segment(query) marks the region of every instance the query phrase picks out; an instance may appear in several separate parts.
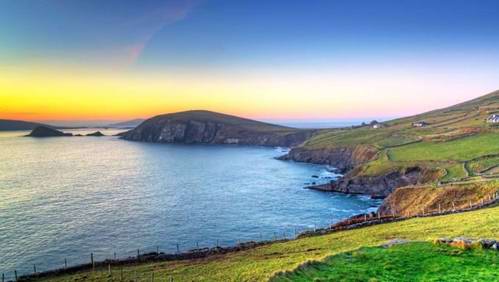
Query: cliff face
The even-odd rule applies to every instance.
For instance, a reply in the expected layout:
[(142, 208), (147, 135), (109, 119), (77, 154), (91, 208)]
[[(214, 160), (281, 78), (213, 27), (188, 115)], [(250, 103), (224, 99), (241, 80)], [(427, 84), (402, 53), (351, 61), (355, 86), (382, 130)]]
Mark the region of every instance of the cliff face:
[(273, 146), (284, 146), (289, 147), (299, 145), (311, 136), (315, 132), (312, 130), (302, 130), (283, 127), (258, 122), (245, 119), (208, 112), (194, 112), (189, 115), (184, 113), (160, 116), (147, 120), (134, 129), (123, 134), (121, 137), (127, 140), (138, 141), (162, 143), (178, 143), (193, 144), (197, 143), (214, 144), (233, 144), (250, 145)]
[(351, 194), (364, 194), (369, 195), (374, 198), (385, 198), (398, 188), (406, 186), (427, 183), (436, 178), (441, 172), (435, 169), (428, 169), (415, 166), (399, 171), (394, 171), (378, 176), (368, 176), (356, 175), (354, 170), (352, 171), (336, 181), (329, 184), (327, 184), (309, 187), (310, 189)]
[(293, 148), (287, 155), (281, 157), (282, 160), (291, 160), (299, 162), (303, 162), (319, 164), (325, 164), (333, 166), (342, 172), (345, 172), (374, 158), (378, 152), (376, 148), (366, 145), (359, 145), (352, 147), (344, 147), (321, 149), (310, 149), (302, 147)]

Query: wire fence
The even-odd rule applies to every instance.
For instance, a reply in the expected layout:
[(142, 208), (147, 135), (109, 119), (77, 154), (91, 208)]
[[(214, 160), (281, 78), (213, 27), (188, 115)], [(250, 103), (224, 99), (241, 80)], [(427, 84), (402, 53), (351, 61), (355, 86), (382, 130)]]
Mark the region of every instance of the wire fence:
[[(443, 215), (468, 211), (479, 209), (499, 203), (499, 192), (489, 193), (478, 199), (470, 200), (449, 201), (442, 203), (437, 203), (426, 207), (424, 206), (408, 214), (404, 214), (400, 211), (392, 210), (382, 212), (358, 215), (339, 222), (333, 225), (329, 228), (325, 230), (320, 230), (319, 234), (321, 234), (348, 229), (352, 229), (370, 225), (379, 224), (395, 221), (399, 221), (419, 217), (425, 217)], [(298, 236), (300, 237), (314, 235), (319, 232), (307, 232)]]
[(143, 249), (111, 254), (103, 259), (99, 259), (94, 253), (89, 253), (87, 258), (72, 259), (78, 263), (73, 263), (65, 257), (59, 260), (61, 267), (50, 270), (42, 269), (39, 264), (33, 264), (31, 273), (27, 271), (19, 272), (15, 270), (1, 274), (1, 282), (18, 281), (30, 281), (49, 276), (76, 273), (82, 271), (90, 271), (82, 276), (82, 280), (91, 281), (174, 281), (175, 273), (170, 272), (167, 267), (154, 269), (150, 269), (146, 272), (124, 266), (141, 263), (193, 259), (246, 250), (272, 243), (289, 241), (293, 239), (330, 233), (343, 230), (350, 229), (419, 217), (435, 216), (479, 209), (499, 202), (499, 191), (471, 201), (450, 201), (421, 208), (419, 212), (409, 215), (400, 215), (395, 211), (376, 213), (360, 214), (341, 221), (326, 228), (294, 228), (274, 233), (271, 239), (264, 240), (262, 233), (256, 241), (238, 242), (234, 245), (223, 246), (219, 240), (214, 241), (212, 245), (203, 247), (197, 242), (191, 246), (176, 244), (174, 251), (162, 251), (160, 247)]
[[(119, 281), (122, 274), (125, 281), (151, 281), (149, 275), (147, 280), (141, 280), (141, 273), (133, 274), (128, 272), (126, 269), (122, 270), (118, 269), (126, 265), (130, 265), (139, 263), (161, 261), (181, 260), (199, 258), (205, 257), (210, 255), (219, 254), (244, 250), (271, 243), (281, 241), (281, 242), (293, 239), (303, 232), (310, 232), (318, 229), (316, 224), (314, 227), (286, 227), (277, 232), (261, 232), (249, 237), (254, 237), (254, 240), (211, 240), (211, 243), (195, 241), (188, 243), (187, 242), (174, 244), (168, 247), (164, 246), (149, 247), (110, 253), (106, 255), (101, 252), (89, 252), (88, 255), (78, 256), (71, 256), (56, 258), (48, 255), (46, 260), (39, 263), (28, 265), (22, 268), (15, 269), (1, 273), (1, 282), (18, 281), (30, 281), (39, 278), (58, 274), (73, 273), (84, 270), (95, 270), (92, 275), (98, 280), (106, 278), (101, 275), (103, 271), (107, 273), (108, 268), (113, 272), (113, 281)], [(165, 281), (165, 275), (161, 275), (161, 280), (157, 274), (154, 281)], [(85, 280), (92, 280), (88, 276)], [(139, 277), (137, 280), (133, 277)]]

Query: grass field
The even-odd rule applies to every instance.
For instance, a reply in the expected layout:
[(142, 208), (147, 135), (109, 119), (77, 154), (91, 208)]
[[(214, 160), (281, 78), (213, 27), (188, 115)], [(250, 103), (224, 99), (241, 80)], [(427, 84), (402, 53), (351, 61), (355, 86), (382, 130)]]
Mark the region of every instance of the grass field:
[(438, 143), (426, 142), (421, 142), (405, 146), (394, 148), (389, 151), (390, 159), (395, 161), (434, 160), (457, 160), (461, 161), (470, 160), (485, 155), (499, 153), (499, 133), (487, 133), (463, 138), (451, 141)]
[(427, 242), (413, 242), (393, 246), (389, 248), (378, 247), (364, 248), (351, 252), (344, 253), (330, 257), (323, 262), (316, 262), (305, 265), (290, 273), (277, 276), (270, 281), (276, 282), (297, 281), (499, 281), (499, 251), (475, 249), (471, 250), (463, 250), (443, 245), (437, 245)]
[[(466, 213), (426, 218), (418, 218), (405, 221), (373, 226), (365, 228), (300, 239), (282, 243), (277, 243), (245, 251), (196, 260), (154, 263), (131, 266), (124, 269), (124, 276), (127, 281), (136, 277), (141, 281), (150, 281), (151, 273), (154, 273), (155, 278), (164, 280), (171, 276), (176, 281), (266, 281), (279, 271), (289, 271), (310, 260), (322, 260), (329, 256), (357, 249), (361, 247), (377, 246), (391, 239), (398, 238), (413, 240), (429, 240), (441, 237), (450, 237), (465, 236), (473, 238), (499, 238), (499, 206)], [(85, 272), (72, 275), (47, 278), (41, 281), (110, 281), (106, 269), (101, 269), (94, 272)], [(114, 268), (113, 272), (116, 278), (120, 270)]]

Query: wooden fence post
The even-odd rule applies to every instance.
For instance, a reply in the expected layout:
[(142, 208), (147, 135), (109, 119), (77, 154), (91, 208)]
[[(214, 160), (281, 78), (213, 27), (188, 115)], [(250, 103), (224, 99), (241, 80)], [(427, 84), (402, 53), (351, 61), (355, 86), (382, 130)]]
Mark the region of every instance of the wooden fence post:
[(37, 273), (36, 264), (33, 264), (33, 268), (35, 275)]
[(2, 282), (5, 282), (5, 275), (6, 274), (2, 273)]
[(179, 244), (177, 243), (176, 245), (177, 253), (180, 253)]
[(94, 261), (94, 257), (92, 252), (91, 254), (91, 261), (92, 269), (93, 271), (95, 266)]
[(108, 275), (111, 276), (111, 264), (108, 264)]
[(67, 260), (65, 257), (64, 262), (64, 267), (66, 270), (67, 266)]
[(15, 281), (19, 281), (18, 280), (17, 270), (14, 270), (15, 277)]
[(452, 202), (452, 208), (455, 213), (455, 204), (453, 200)]
[(115, 251), (113, 255), (114, 255), (114, 260), (116, 260), (116, 256), (117, 258), (116, 253)]
[(137, 249), (137, 261), (140, 261), (140, 251), (141, 250)]
[(470, 199), (469, 202), (469, 208), (472, 208), (472, 204)]
[(368, 221), (367, 220), (367, 214), (364, 214), (364, 222)]
[(441, 211), (441, 204), (439, 203), (438, 207), (439, 213), (443, 213)]

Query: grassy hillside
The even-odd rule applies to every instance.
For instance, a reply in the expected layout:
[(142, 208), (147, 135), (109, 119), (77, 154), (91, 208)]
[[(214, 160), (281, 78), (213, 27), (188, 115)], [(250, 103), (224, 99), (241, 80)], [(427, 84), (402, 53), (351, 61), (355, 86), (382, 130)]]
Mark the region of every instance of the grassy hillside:
[(497, 271), (497, 265), (499, 258), (499, 253), (495, 251), (476, 249), (467, 251), (443, 245), (437, 245), (427, 242), (414, 242), (405, 244), (396, 245), (389, 248), (378, 247), (364, 248), (351, 252), (343, 253), (332, 257), (323, 262), (316, 262), (308, 264), (291, 273), (280, 275), (270, 281), (276, 282), (295, 281), (499, 281), (499, 271)]
[(427, 212), (452, 211), (454, 208), (458, 210), (468, 208), (470, 203), (474, 205), (480, 204), (483, 201), (489, 201), (491, 196), (495, 195), (499, 190), (499, 180), (490, 180), (488, 181), (472, 181), (461, 183), (456, 183), (439, 186), (414, 186), (398, 188), (386, 198), (381, 208), (381, 212), (385, 212), (390, 215), (392, 211), (403, 216), (411, 216), (419, 214), (423, 211)]
[[(396, 170), (400, 171), (409, 167), (418, 166), (441, 171), (440, 176), (432, 180), (447, 182), (461, 180), (470, 176), (485, 175), (492, 176), (497, 175), (499, 163), (499, 126), (487, 123), (486, 119), (490, 114), (499, 112), (499, 90), (492, 93), (473, 100), (450, 107), (429, 112), (414, 116), (385, 122), (381, 128), (364, 127), (331, 131), (324, 131), (314, 136), (303, 144), (303, 148), (312, 150), (367, 145), (377, 149), (378, 153), (377, 158), (355, 169), (353, 176), (374, 176), (386, 174)], [(414, 127), (413, 122), (425, 121), (428, 125), (424, 127)]]
[[(452, 237), (465, 236), (473, 238), (499, 238), (499, 206), (466, 213), (427, 218), (418, 218), (405, 221), (373, 226), (365, 228), (312, 237), (264, 246), (255, 249), (197, 260), (152, 263), (139, 265), (129, 266), (124, 269), (124, 276), (128, 282), (136, 277), (145, 281), (150, 278), (153, 272), (156, 279), (173, 277), (175, 281), (266, 281), (279, 271), (292, 270), (309, 260), (322, 260), (329, 256), (357, 249), (361, 247), (377, 246), (391, 239), (398, 238), (413, 240), (430, 240), (440, 237)], [(85, 280), (102, 281), (109, 281), (107, 269), (97, 269), (93, 272), (86, 272), (63, 276), (43, 279), (42, 281), (81, 281)], [(112, 269), (114, 277), (119, 277), (119, 269)]]

